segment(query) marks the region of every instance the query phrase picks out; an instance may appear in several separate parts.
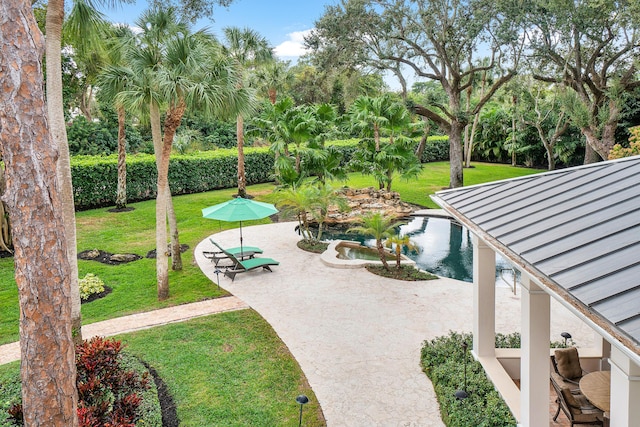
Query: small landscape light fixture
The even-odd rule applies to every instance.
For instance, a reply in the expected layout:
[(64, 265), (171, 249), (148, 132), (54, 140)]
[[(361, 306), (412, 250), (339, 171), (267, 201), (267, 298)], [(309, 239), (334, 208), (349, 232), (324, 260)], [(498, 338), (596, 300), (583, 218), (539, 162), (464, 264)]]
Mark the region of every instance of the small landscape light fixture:
[(454, 395), (457, 399), (462, 401), (468, 397), (468, 394), (466, 390), (467, 386), (467, 353), (468, 345), (465, 340), (461, 345), (463, 349), (464, 355), (464, 386), (462, 390), (457, 390)]
[(567, 345), (567, 340), (572, 338), (572, 335), (570, 333), (566, 332), (562, 332), (560, 335), (564, 338), (564, 342), (565, 348)]
[(218, 289), (220, 289), (219, 280), (219, 275), (221, 272), (221, 270), (217, 268), (216, 268), (214, 272), (216, 275), (217, 281), (217, 285)]
[(299, 427), (302, 425), (302, 413), (304, 404), (308, 403), (309, 401), (308, 397), (305, 395), (300, 395), (296, 397), (296, 402), (301, 405), (300, 406), (299, 425)]

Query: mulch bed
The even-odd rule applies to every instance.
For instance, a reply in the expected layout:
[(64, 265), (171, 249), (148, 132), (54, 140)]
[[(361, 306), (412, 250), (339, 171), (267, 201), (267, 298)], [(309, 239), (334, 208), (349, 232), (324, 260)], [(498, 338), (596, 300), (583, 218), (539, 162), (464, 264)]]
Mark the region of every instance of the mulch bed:
[(78, 253), (78, 259), (87, 260), (91, 260), (99, 262), (110, 265), (118, 265), (123, 264), (141, 259), (143, 258), (136, 254), (117, 254), (126, 256), (127, 260), (117, 260), (113, 258), (114, 254), (100, 250), (96, 249), (92, 250), (86, 250)]
[(123, 208), (112, 208), (107, 210), (107, 212), (114, 213), (129, 212), (135, 210), (135, 208), (133, 207), (125, 207)]
[(141, 360), (141, 363), (148, 369), (152, 376), (158, 392), (158, 396), (160, 404), (162, 416), (162, 427), (179, 427), (179, 420), (177, 415), (177, 411), (175, 403), (166, 385), (155, 369), (145, 362)]
[(102, 292), (90, 295), (87, 299), (83, 300), (81, 300), (81, 304), (84, 304), (89, 303), (98, 299), (102, 298), (106, 296), (112, 292), (112, 288), (108, 286), (104, 285), (104, 291)]

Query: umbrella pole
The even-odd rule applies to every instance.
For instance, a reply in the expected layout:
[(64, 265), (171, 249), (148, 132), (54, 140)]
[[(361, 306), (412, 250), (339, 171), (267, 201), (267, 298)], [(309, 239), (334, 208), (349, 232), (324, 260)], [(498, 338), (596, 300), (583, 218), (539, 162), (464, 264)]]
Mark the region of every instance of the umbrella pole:
[(241, 250), (240, 254), (242, 259), (244, 258), (243, 249), (243, 245), (242, 228), (242, 221), (239, 221), (240, 225), (240, 241), (241, 247), (240, 245)]

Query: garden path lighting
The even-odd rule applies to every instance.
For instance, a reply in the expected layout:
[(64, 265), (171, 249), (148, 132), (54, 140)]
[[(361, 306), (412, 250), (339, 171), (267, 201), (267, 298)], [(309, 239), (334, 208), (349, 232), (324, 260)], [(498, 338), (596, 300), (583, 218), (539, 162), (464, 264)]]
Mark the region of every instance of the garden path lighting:
[(216, 268), (214, 272), (216, 275), (217, 280), (217, 284), (218, 290), (220, 289), (219, 280), (219, 275), (221, 272), (221, 270), (217, 268)]
[(572, 338), (572, 335), (570, 333), (566, 332), (562, 332), (560, 335), (564, 338), (564, 342), (565, 348), (567, 345), (567, 340)]
[(307, 396), (305, 395), (300, 395), (296, 397), (296, 402), (300, 404), (299, 426), (300, 427), (302, 424), (302, 413), (304, 404), (308, 403), (309, 400)]
[(455, 393), (455, 397), (459, 400), (463, 400), (467, 398), (468, 394), (466, 390), (467, 386), (467, 351), (468, 345), (465, 340), (461, 345), (463, 349), (464, 355), (464, 386), (462, 390), (457, 390)]

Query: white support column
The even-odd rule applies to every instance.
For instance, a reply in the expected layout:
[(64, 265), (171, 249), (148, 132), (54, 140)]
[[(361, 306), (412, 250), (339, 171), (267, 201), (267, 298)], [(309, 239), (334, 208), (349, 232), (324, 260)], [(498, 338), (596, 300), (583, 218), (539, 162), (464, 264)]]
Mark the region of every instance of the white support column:
[(473, 269), (474, 291), (474, 300), (473, 351), (477, 357), (490, 357), (495, 355), (495, 252), (474, 234), (473, 239)]
[(549, 375), (550, 309), (550, 299), (548, 294), (541, 289), (523, 273), (522, 277), (521, 322), (522, 327), (521, 338), (521, 412), (520, 425), (527, 427), (548, 427), (549, 421), (547, 417), (540, 416), (540, 414), (547, 414), (549, 410), (550, 393), (549, 382)]
[(631, 360), (615, 346), (611, 346), (611, 398), (610, 427), (640, 426), (640, 367)]

